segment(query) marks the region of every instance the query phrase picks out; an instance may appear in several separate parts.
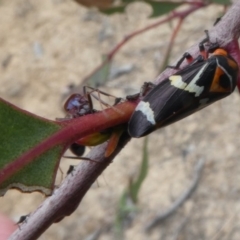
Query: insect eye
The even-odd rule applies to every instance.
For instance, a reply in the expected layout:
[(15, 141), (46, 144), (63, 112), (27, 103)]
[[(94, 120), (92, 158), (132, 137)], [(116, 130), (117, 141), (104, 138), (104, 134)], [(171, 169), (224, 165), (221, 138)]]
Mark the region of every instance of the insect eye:
[(222, 75), (219, 80), (219, 84), (221, 87), (226, 89), (230, 87), (230, 83), (228, 78), (224, 75)]

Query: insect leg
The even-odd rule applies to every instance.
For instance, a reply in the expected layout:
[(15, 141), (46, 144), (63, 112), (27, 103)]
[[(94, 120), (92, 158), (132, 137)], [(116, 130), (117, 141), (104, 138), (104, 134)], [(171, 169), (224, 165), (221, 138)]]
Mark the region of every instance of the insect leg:
[(180, 65), (182, 64), (185, 59), (186, 59), (189, 64), (193, 62), (194, 59), (193, 58), (190, 53), (187, 52), (183, 54), (183, 55), (179, 60), (175, 66), (168, 65), (167, 67), (170, 68), (175, 69), (179, 69)]

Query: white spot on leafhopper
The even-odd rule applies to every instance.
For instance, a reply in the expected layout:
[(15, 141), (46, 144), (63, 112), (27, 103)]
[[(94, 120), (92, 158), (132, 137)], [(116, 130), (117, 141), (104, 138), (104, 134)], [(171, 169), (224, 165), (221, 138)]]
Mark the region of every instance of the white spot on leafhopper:
[(203, 86), (199, 86), (195, 83), (198, 81), (202, 74), (208, 66), (208, 63), (206, 63), (198, 72), (190, 82), (189, 84), (183, 82), (182, 77), (179, 75), (173, 75), (169, 77), (170, 82), (171, 80), (171, 85), (172, 85), (180, 89), (182, 89), (189, 92), (194, 93), (195, 93), (195, 97), (199, 97), (203, 91), (204, 89), (204, 87)]
[(182, 81), (182, 77), (179, 75), (173, 75), (169, 77), (170, 82), (171, 80), (171, 85), (172, 85), (180, 89), (185, 89), (187, 85), (186, 83)]
[(156, 123), (154, 117), (154, 113), (150, 106), (149, 102), (140, 101), (135, 110), (135, 111), (139, 111), (142, 112), (143, 115), (146, 116), (147, 120), (153, 125), (157, 124)]
[(208, 66), (210, 64), (206, 63), (198, 72), (188, 85), (185, 90), (190, 92), (195, 93), (195, 97), (199, 97), (203, 91), (204, 89), (204, 88), (202, 85), (201, 87), (196, 84), (196, 83), (199, 79), (202, 74)]

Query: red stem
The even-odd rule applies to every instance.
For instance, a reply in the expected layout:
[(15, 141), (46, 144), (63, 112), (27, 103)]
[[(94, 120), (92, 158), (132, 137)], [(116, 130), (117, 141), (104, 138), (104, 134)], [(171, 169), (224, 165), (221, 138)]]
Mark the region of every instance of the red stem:
[(184, 19), (185, 18), (180, 18), (172, 34), (168, 45), (167, 48), (165, 55), (164, 60), (161, 67), (160, 68), (160, 72), (162, 72), (164, 68), (165, 70), (167, 63), (168, 65), (169, 59), (170, 54), (171, 56), (171, 51), (172, 51), (176, 36), (180, 29), (183, 21)]
[(127, 122), (131, 116), (138, 102), (130, 102), (128, 101), (105, 110), (97, 113), (70, 120), (56, 123), (62, 126), (62, 129), (57, 132), (47, 139), (22, 155), (3, 168), (0, 173), (0, 184), (2, 183), (18, 171), (28, 164), (35, 158), (39, 156), (53, 147), (58, 145), (62, 145), (66, 147), (73, 142), (79, 139), (92, 133), (101, 131), (114, 126)]
[(182, 19), (186, 17), (193, 12), (201, 8), (206, 6), (206, 4), (202, 2), (196, 1), (192, 2), (185, 2), (192, 5), (187, 10), (181, 11), (173, 11), (172, 14), (168, 15), (167, 17), (156, 22), (150, 25), (131, 33), (131, 34), (128, 35), (110, 51), (107, 55), (106, 60), (105, 60), (90, 74), (86, 77), (85, 78), (81, 84), (86, 84), (86, 83), (91, 76), (92, 76), (107, 63), (111, 61), (114, 56), (127, 42), (136, 36), (144, 32), (154, 28), (175, 18), (179, 18)]

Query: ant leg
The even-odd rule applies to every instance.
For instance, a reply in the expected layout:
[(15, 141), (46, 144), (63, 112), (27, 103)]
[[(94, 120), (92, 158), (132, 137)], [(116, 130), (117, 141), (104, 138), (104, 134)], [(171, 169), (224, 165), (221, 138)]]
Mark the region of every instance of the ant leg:
[[(199, 49), (200, 55), (196, 58), (194, 59), (191, 55), (191, 54), (187, 52), (183, 54), (183, 55), (179, 60), (175, 66), (168, 66), (169, 68), (178, 69), (185, 59), (187, 60), (188, 64), (199, 62), (201, 62), (207, 59), (209, 51), (206, 51), (204, 44), (207, 42), (209, 42), (209, 35), (208, 30), (205, 30), (206, 38), (203, 39), (199, 44)], [(217, 48), (218, 47), (214, 45), (213, 48)]]
[[(205, 60), (208, 58), (208, 54), (213, 52), (220, 47), (218, 42), (217, 39), (215, 43), (212, 43), (210, 40), (209, 31), (207, 30), (205, 30), (206, 38), (202, 40), (199, 44), (200, 53)], [(209, 46), (208, 51), (206, 51), (204, 45), (205, 43), (209, 43)]]
[(126, 99), (130, 101), (134, 101), (138, 99), (139, 97), (143, 97), (152, 89), (156, 86), (156, 85), (151, 82), (144, 82), (144, 83), (141, 88), (139, 93), (138, 93), (131, 95), (126, 96)]
[(144, 97), (149, 91), (153, 89), (156, 85), (151, 82), (144, 82), (144, 83), (140, 90), (140, 97)]
[(214, 23), (213, 26), (215, 26), (221, 21), (222, 17), (218, 17)]
[[(92, 93), (94, 90), (108, 97), (111, 97), (116, 99), (115, 102), (115, 104), (113, 105), (115, 105), (121, 101), (122, 99), (123, 98), (119, 98), (108, 93), (102, 91), (98, 89), (95, 89), (91, 87), (87, 87), (93, 90)], [(108, 107), (110, 106), (110, 105), (104, 102), (104, 105)], [(98, 100), (100, 100), (100, 96), (99, 99), (95, 98)]]
[(205, 61), (208, 57), (208, 51), (206, 51), (205, 46), (204, 47), (205, 43), (209, 43), (210, 41), (209, 33), (208, 30), (205, 30), (206, 38), (203, 39), (199, 44), (199, 50), (200, 54)]
[[(91, 92), (93, 92), (95, 90), (98, 94), (98, 96), (97, 96), (93, 94), (90, 95), (93, 97), (106, 107), (112, 107), (112, 105), (111, 105), (107, 103), (103, 100), (101, 99), (100, 94), (105, 95), (103, 96), (111, 97), (115, 99), (115, 101), (113, 105), (113, 106), (117, 104), (118, 103), (123, 99), (121, 98), (117, 98), (117, 97), (102, 91), (98, 89), (95, 89)], [(94, 88), (88, 87), (91, 89), (92, 89)]]
[(63, 179), (63, 172), (60, 166), (59, 165), (59, 170), (61, 174), (61, 182)]
[(100, 162), (86, 157), (71, 156), (62, 156), (65, 158), (79, 160), (85, 160), (96, 163), (98, 163)]
[(106, 96), (109, 96), (115, 98), (117, 97), (107, 93), (95, 88), (93, 88), (89, 86), (84, 86), (92, 90), (92, 92), (97, 91), (102, 94)]
[(92, 113), (94, 112), (93, 108), (93, 104), (91, 96), (91, 91), (90, 93), (86, 90), (87, 88), (87, 86), (83, 86), (83, 93), (84, 95), (87, 99), (89, 104), (91, 114)]
[[(92, 90), (92, 91), (88, 93), (92, 96), (90, 97), (93, 97), (102, 104), (106, 107), (109, 107), (110, 109), (110, 107), (115, 109), (116, 111), (122, 113), (119, 110), (114, 108), (114, 106), (115, 105), (121, 101), (123, 99), (117, 98), (114, 96), (102, 91), (98, 89), (93, 88), (88, 86), (85, 86), (84, 88), (86, 93), (86, 88), (88, 88)], [(102, 100), (99, 94), (102, 94), (106, 96), (115, 98), (116, 99), (114, 104), (113, 103), (113, 106), (109, 104)], [(94, 91), (98, 92), (98, 96), (94, 95), (93, 92), (96, 92)]]
[(189, 64), (199, 62), (201, 62), (209, 58), (208, 57), (209, 52), (212, 52), (216, 50), (219, 46), (219, 44), (217, 43), (211, 44), (208, 51), (206, 51), (204, 44), (210, 42), (210, 39), (208, 30), (205, 30), (206, 38), (203, 39), (199, 44), (199, 49), (200, 55), (195, 59), (194, 60), (190, 53), (187, 52), (183, 54), (183, 55), (179, 60), (175, 66), (168, 66), (169, 68), (178, 69), (185, 59), (186, 59)]
[[(92, 103), (91, 95), (93, 97), (102, 104), (106, 107), (110, 107), (110, 105), (103, 101), (100, 97), (99, 93), (100, 93), (107, 96), (112, 96), (104, 92), (94, 88), (87, 86), (82, 87), (84, 88), (84, 93), (87, 97), (89, 101), (92, 104), (90, 105), (94, 105)], [(92, 93), (94, 92), (98, 92), (98, 96), (96, 96)], [(89, 92), (86, 91), (86, 87), (87, 88), (91, 89), (91, 91)]]

